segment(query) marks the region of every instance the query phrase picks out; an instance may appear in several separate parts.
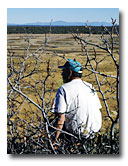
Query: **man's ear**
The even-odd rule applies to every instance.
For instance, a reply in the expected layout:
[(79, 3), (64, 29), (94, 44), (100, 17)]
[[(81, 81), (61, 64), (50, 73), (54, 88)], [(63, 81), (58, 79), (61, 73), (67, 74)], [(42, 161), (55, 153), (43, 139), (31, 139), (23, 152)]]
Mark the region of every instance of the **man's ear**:
[(72, 70), (69, 70), (69, 74), (68, 79), (70, 80), (72, 77)]

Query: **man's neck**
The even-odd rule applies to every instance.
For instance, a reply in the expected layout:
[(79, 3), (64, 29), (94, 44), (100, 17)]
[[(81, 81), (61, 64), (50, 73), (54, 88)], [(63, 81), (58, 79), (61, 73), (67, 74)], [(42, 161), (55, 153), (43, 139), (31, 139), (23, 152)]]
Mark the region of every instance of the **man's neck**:
[(80, 77), (72, 77), (71, 80), (78, 79), (80, 79)]

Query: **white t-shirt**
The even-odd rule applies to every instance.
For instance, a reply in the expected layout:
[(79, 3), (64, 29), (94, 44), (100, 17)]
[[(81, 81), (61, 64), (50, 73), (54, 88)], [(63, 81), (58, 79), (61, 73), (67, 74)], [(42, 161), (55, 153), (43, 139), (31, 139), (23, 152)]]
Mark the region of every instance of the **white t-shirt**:
[(83, 132), (84, 129), (89, 132), (97, 132), (100, 130), (101, 126), (102, 119), (101, 118), (101, 113), (99, 109), (101, 108), (101, 105), (98, 96), (96, 92), (93, 88), (92, 85), (79, 79), (74, 79), (68, 83), (66, 83), (59, 88), (55, 97), (54, 102), (52, 109), (52, 112), (57, 113), (65, 113), (65, 117), (66, 117), (65, 121), (65, 125), (67, 130), (74, 133)]

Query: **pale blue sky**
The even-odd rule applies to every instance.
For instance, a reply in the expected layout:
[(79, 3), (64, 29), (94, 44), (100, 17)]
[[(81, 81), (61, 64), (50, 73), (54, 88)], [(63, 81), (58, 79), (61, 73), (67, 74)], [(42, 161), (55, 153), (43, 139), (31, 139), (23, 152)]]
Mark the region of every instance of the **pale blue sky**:
[(85, 22), (88, 20), (89, 22), (98, 21), (111, 22), (111, 18), (115, 19), (115, 18), (117, 19), (117, 23), (119, 23), (119, 8), (8, 8), (7, 11), (7, 23), (12, 23), (21, 24), (25, 23), (42, 22), (50, 22), (52, 18), (54, 22), (55, 21), (59, 21), (76, 22)]

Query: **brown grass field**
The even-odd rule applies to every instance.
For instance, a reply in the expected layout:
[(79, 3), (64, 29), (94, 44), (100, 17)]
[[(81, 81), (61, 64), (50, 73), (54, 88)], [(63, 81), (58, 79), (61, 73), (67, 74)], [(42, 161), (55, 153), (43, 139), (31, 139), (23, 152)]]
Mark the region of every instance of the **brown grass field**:
[[(38, 91), (42, 94), (42, 89), (41, 80), (45, 79), (47, 72), (47, 61), (51, 62), (50, 63), (50, 68), (52, 68), (51, 76), (48, 79), (46, 83), (46, 89), (45, 100), (48, 101), (50, 97), (50, 103), (54, 98), (57, 90), (62, 84), (61, 71), (57, 67), (57, 66), (65, 63), (65, 60), (59, 57), (54, 55), (54, 51), (59, 55), (63, 56), (65, 54), (66, 58), (70, 58), (75, 59), (80, 62), (83, 67), (86, 63), (87, 59), (85, 52), (81, 49), (81, 45), (76, 42), (73, 38), (71, 34), (48, 34), (47, 36), (48, 40), (48, 44), (44, 48), (41, 54), (39, 63), (35, 73), (31, 77), (27, 77), (23, 79), (21, 83), (22, 91), (32, 99), (32, 100), (41, 105), (41, 101), (36, 93), (33, 89), (28, 86), (33, 85), (39, 80), (41, 81), (37, 86)], [(44, 44), (45, 40), (45, 34), (28, 34), (30, 35), (22, 34), (9, 34), (7, 40), (7, 50), (8, 48), (7, 63), (9, 67), (10, 61), (10, 51), (14, 51), (13, 57), (14, 67), (19, 71), (22, 63), (27, 53), (27, 45), (26, 38), (29, 37), (30, 43), (30, 47), (28, 51), (29, 54), (33, 53), (37, 49), (39, 48), (41, 44)], [(97, 61), (99, 61), (106, 57), (104, 61), (99, 64), (97, 71), (110, 75), (116, 76), (116, 69), (111, 57), (106, 55), (109, 54), (99, 48), (95, 48), (96, 52)], [(26, 102), (22, 108), (17, 102), (14, 116), (10, 120), (14, 122), (16, 118), (21, 118), (29, 121), (29, 117), (33, 117), (32, 112), (35, 106), (31, 105)], [(102, 130), (103, 132), (109, 129), (111, 122), (106, 112), (105, 106), (102, 100), (102, 96), (99, 92), (98, 95), (100, 98), (102, 106), (101, 112), (103, 121), (102, 124)], [(110, 111), (113, 118), (116, 118), (117, 112), (117, 103), (115, 98), (112, 98), (116, 95), (108, 92), (106, 94), (106, 98), (111, 97), (112, 99), (107, 100)], [(95, 89), (98, 90), (98, 86), (97, 86), (95, 78), (93, 74), (88, 76), (89, 71), (83, 69), (83, 75), (82, 79), (94, 85)], [(26, 72), (24, 73), (29, 73), (33, 68), (35, 64), (35, 59), (32, 57), (26, 61)], [(100, 35), (91, 35), (87, 41), (97, 44), (102, 44), (100, 40)], [(89, 56), (93, 58), (94, 54), (93, 46), (87, 46)], [(107, 79), (113, 87), (111, 88), (116, 89), (115, 79), (107, 78)], [(34, 115), (35, 124), (38, 120), (38, 115), (36, 115), (41, 113), (39, 111)], [(104, 93), (108, 87), (107, 81), (102, 87)], [(16, 98), (18, 102), (23, 101), (20, 95)], [(114, 50), (114, 54), (116, 57), (116, 49), (120, 49), (118, 44)], [(84, 34), (84, 35), (80, 34), (83, 39), (89, 35)], [(99, 81), (102, 81), (103, 77), (98, 75)], [(94, 61), (91, 61), (95, 68), (96, 65)], [(40, 49), (36, 54), (39, 55), (40, 53)], [(10, 72), (8, 67), (8, 73)], [(21, 128), (18, 130), (22, 130)], [(119, 126), (116, 127), (119, 128)], [(13, 78), (12, 81), (13, 83)], [(52, 93), (51, 91), (52, 88)], [(119, 57), (118, 58), (119, 61)]]

